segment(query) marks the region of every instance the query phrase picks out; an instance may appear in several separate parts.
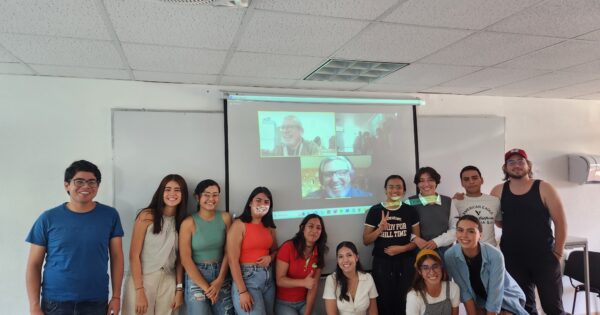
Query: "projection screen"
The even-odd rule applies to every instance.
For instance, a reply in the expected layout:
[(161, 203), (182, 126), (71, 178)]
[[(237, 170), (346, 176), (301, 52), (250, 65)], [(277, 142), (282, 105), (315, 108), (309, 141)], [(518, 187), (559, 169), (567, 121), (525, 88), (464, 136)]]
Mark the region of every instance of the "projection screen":
[[(274, 217), (277, 228), (277, 240), (279, 245), (294, 236), (303, 217), (310, 213), (317, 213), (323, 217), (328, 237), (329, 251), (323, 273), (332, 272), (335, 268), (335, 246), (342, 241), (352, 241), (358, 246), (361, 263), (370, 270), (372, 246), (363, 246), (362, 237), (366, 212), (372, 205), (385, 200), (384, 181), (389, 174), (400, 174), (409, 184), (415, 169), (415, 144), (413, 106), (407, 105), (303, 103), (227, 100), (226, 105), (229, 199), (229, 211), (239, 217), (251, 191), (258, 186), (267, 186), (273, 194)], [(406, 197), (415, 193), (414, 185), (407, 184)]]

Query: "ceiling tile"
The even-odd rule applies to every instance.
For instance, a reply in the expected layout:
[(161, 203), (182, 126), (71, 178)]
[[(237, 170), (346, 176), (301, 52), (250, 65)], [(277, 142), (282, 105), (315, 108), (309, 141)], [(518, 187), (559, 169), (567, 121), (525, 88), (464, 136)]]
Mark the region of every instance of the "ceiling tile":
[(295, 80), (287, 79), (277, 79), (263, 78), (251, 77), (229, 76), (223, 76), (220, 83), (221, 85), (238, 86), (264, 87), (291, 87), (295, 82)]
[(377, 81), (376, 84), (394, 84), (419, 87), (428, 88), (439, 84), (465, 75), (482, 69), (478, 67), (452, 66), (444, 65), (416, 64), (411, 64)]
[(0, 34), (0, 42), (19, 59), (27, 63), (57, 65), (109, 68), (122, 68), (123, 66), (121, 58), (112, 42), (104, 41), (96, 41), (90, 40), (32, 35)]
[(577, 39), (591, 40), (596, 41), (600, 41), (600, 30), (596, 30), (598, 31), (591, 32), (581, 36), (577, 37)]
[(586, 82), (600, 78), (600, 73), (595, 74), (579, 73), (554, 72), (509, 84), (495, 89), (489, 90), (491, 91), (495, 90), (504, 91), (521, 91), (522, 93), (514, 96), (527, 96), (544, 91), (551, 90)]
[(490, 89), (479, 92), (474, 94), (475, 95), (496, 96), (509, 97), (522, 97), (532, 93), (536, 91), (535, 89), (526, 88), (524, 87), (512, 86), (508, 88), (501, 87), (499, 88)]
[(312, 0), (279, 0), (275, 1), (263, 1), (257, 2), (256, 8), (261, 9), (314, 15), (373, 20), (379, 16), (389, 8), (397, 3), (399, 0), (356, 0), (334, 1)]
[(421, 91), (419, 92), (426, 93), (446, 94), (469, 95), (474, 94), (486, 89), (487, 88), (475, 87), (453, 87), (441, 86), (437, 86), (435, 87), (429, 88)]
[[(20, 62), (15, 58), (10, 53), (0, 46), (0, 62)], [(1, 43), (1, 39), (0, 37), (0, 41)]]
[(520, 69), (531, 69), (554, 70), (558, 70), (591, 61), (600, 58), (600, 42), (585, 41), (579, 40), (571, 40), (549, 47), (545, 48), (533, 53), (506, 62), (496, 66), (501, 67)]
[(529, 95), (533, 97), (554, 98), (570, 98), (592, 94), (596, 93), (600, 93), (600, 80), (594, 80), (588, 82), (577, 84), (570, 86), (542, 92), (531, 95)]
[(391, 22), (419, 25), (459, 28), (479, 30), (523, 9), (539, 1), (540, 0), (505, 0), (501, 1), (493, 0), (411, 0), (404, 3), (383, 20)]
[(237, 52), (233, 57), (226, 69), (225, 74), (232, 76), (248, 76), (268, 78), (302, 79), (313, 71), (325, 61), (321, 58), (283, 55), (261, 54), (257, 53)]
[(218, 77), (217, 75), (189, 74), (191, 73), (167, 73), (163, 72), (143, 71), (133, 71), (134, 76), (137, 81), (165, 82), (172, 83), (185, 83), (208, 84), (215, 84)]
[(460, 65), (487, 66), (494, 65), (531, 52), (557, 43), (564, 40), (556, 38), (500, 33), (484, 32), (474, 34), (435, 53), (420, 60), (420, 62)]
[(238, 46), (238, 50), (243, 51), (301, 55), (316, 56), (329, 56), (369, 24), (368, 22), (345, 19), (292, 14), (257, 11), (250, 21)]
[(103, 79), (117, 79), (126, 80), (130, 79), (128, 72), (126, 70), (93, 68), (75, 67), (54, 66), (44, 65), (30, 65), (38, 74), (42, 75), (66, 77), (94, 78)]
[(377, 23), (370, 26), (347, 44), (341, 50), (334, 54), (337, 58), (392, 62), (413, 62), (442, 48), (471, 34), (471, 31), (440, 29), (436, 28), (408, 26), (388, 23)]
[(540, 75), (545, 73), (548, 71), (540, 70), (526, 70), (510, 69), (490, 68), (486, 68), (481, 70), (464, 76), (454, 80), (443, 83), (441, 86), (456, 87), (476, 87), (491, 88), (511, 83), (517, 81)]
[(5, 0), (0, 2), (0, 33), (13, 33), (60, 36), (107, 40), (111, 38), (108, 32), (99, 10), (96, 5), (96, 1), (84, 0)]
[(428, 88), (425, 86), (419, 86), (410, 84), (386, 84), (372, 83), (359, 89), (360, 91), (379, 92), (391, 92), (412, 93), (416, 93), (423, 89)]
[(226, 51), (207, 50), (203, 49), (173, 47), (163, 46), (132, 44), (122, 44), (130, 66), (135, 70), (144, 70), (162, 72), (171, 72), (213, 74), (218, 74), (225, 60)]
[(358, 89), (368, 84), (364, 82), (345, 82), (323, 81), (311, 81), (299, 80), (292, 86), (295, 88), (311, 89), (326, 90), (344, 90), (349, 91)]
[(24, 65), (20, 63), (0, 63), (0, 73), (3, 74), (21, 74), (26, 75), (33, 74), (33, 73), (29, 68)]
[(600, 28), (600, 1), (594, 0), (551, 0), (544, 1), (539, 4), (512, 16), (490, 27), (489, 30), (526, 34), (553, 36), (571, 38)]
[(596, 61), (589, 62), (564, 69), (560, 71), (570, 72), (574, 72), (595, 73), (600, 73), (600, 60), (594, 60)]
[(202, 5), (188, 5), (169, 3), (162, 3), (158, 1), (139, 1), (105, 0), (106, 6), (119, 39), (124, 42), (160, 44), (174, 46), (219, 49), (229, 50), (246, 9), (235, 9)]

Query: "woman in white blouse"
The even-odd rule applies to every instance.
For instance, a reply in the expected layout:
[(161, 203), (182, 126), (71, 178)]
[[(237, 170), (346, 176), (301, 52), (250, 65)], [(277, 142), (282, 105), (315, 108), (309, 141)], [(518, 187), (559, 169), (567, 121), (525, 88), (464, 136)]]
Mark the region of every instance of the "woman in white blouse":
[(339, 244), (336, 249), (337, 261), (336, 271), (327, 277), (323, 295), (327, 315), (378, 315), (376, 299), (378, 295), (373, 279), (370, 274), (364, 272), (359, 260), (358, 252), (356, 247), (352, 242), (344, 241)]

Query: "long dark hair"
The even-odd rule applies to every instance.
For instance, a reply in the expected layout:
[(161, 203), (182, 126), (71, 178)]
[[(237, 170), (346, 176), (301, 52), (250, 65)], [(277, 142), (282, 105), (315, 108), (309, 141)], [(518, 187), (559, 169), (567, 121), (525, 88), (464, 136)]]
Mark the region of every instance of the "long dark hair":
[[(338, 264), (336, 264), (336, 268), (335, 272), (337, 284), (341, 286), (340, 291), (339, 300), (343, 300), (347, 301), (351, 300), (348, 294), (348, 278), (344, 274)], [(336, 255), (341, 248), (345, 247), (349, 249), (358, 257), (358, 252), (357, 248), (354, 243), (348, 241), (344, 241), (339, 243), (336, 249)], [(359, 260), (357, 260), (356, 265), (356, 272), (365, 272)]]
[(305, 227), (309, 220), (316, 218), (320, 221), (321, 227), (321, 233), (319, 239), (315, 243), (315, 247), (317, 251), (317, 264), (318, 268), (323, 268), (325, 264), (325, 255), (328, 250), (327, 241), (327, 235), (324, 223), (322, 217), (317, 214), (310, 214), (305, 216), (299, 226), (299, 230), (291, 240), (290, 240), (296, 250), (298, 258), (304, 258), (304, 251), (306, 247), (306, 240), (304, 236), (304, 231)]
[[(175, 214), (176, 228), (178, 232), (181, 224), (181, 222), (187, 217), (188, 190), (186, 182), (183, 177), (177, 174), (169, 174), (163, 178), (154, 194), (150, 203), (146, 208), (149, 209), (153, 216), (153, 234), (158, 234), (162, 231), (163, 218), (162, 218), (165, 206), (164, 199), (164, 193), (166, 185), (171, 181), (175, 181), (180, 186), (181, 196), (181, 202), (177, 205)], [(141, 212), (137, 214), (139, 216)]]
[(419, 294), (424, 298), (426, 293), (426, 285), (420, 271), (420, 269), (425, 260), (429, 258), (433, 260), (439, 264), (442, 272), (442, 276), (441, 281), (448, 281), (448, 276), (446, 270), (440, 257), (436, 255), (429, 254), (425, 254), (418, 258), (415, 264), (416, 269), (415, 276), (413, 281), (412, 288), (415, 291)]
[(268, 213), (262, 217), (261, 221), (263, 225), (268, 228), (276, 228), (274, 222), (272, 213), (273, 205), (273, 200), (272, 195), (269, 189), (265, 187), (260, 186), (255, 188), (250, 194), (246, 203), (243, 211), (239, 218), (242, 222), (246, 223), (250, 223), (252, 220), (251, 207), (250, 205), (252, 201), (258, 194), (262, 193), (266, 195), (270, 200), (269, 209)]

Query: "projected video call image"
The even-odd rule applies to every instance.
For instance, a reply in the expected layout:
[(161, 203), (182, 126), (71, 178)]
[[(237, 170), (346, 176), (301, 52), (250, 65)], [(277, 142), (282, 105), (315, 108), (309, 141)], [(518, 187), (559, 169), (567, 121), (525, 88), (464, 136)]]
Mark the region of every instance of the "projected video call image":
[(301, 157), (302, 199), (330, 199), (351, 198), (372, 197), (372, 193), (368, 191), (367, 171), (371, 165), (371, 156), (354, 156), (350, 157), (342, 156), (331, 156), (327, 157)]
[(267, 112), (258, 112), (260, 147), (260, 151), (261, 157), (282, 157), (305, 156), (325, 156), (336, 155), (335, 138), (335, 114), (330, 112), (281, 112), (269, 111)]
[(393, 134), (394, 136), (395, 121), (397, 117), (395, 114), (367, 113), (338, 113), (336, 116), (336, 144), (338, 155), (382, 155), (390, 152), (394, 144)]

